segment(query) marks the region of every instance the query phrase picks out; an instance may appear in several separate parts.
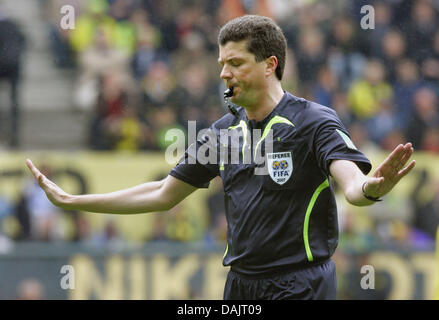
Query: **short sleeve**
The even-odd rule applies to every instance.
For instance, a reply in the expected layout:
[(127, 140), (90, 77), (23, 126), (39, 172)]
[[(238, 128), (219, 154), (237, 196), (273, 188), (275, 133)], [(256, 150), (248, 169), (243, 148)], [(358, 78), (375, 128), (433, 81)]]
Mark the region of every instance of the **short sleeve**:
[(349, 160), (355, 162), (362, 172), (367, 175), (371, 171), (372, 166), (368, 158), (363, 153), (358, 150), (352, 141), (347, 131), (335, 113), (335, 112), (328, 108), (327, 113), (316, 125), (316, 129), (313, 139), (313, 147), (319, 167), (329, 176), (330, 174), (329, 167), (332, 160)]
[(202, 138), (189, 146), (182, 158), (174, 168), (168, 174), (191, 185), (198, 188), (208, 188), (210, 181), (219, 174), (219, 169), (218, 165), (216, 137), (213, 130), (209, 130)]

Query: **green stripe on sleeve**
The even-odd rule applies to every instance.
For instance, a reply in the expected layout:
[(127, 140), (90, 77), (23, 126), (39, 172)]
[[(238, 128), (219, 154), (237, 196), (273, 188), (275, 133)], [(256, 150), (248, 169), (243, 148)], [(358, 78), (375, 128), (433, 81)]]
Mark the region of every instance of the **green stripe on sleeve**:
[(308, 261), (313, 261), (313, 257), (311, 251), (309, 243), (308, 233), (309, 223), (310, 216), (316, 201), (321, 192), (326, 188), (329, 187), (329, 182), (327, 178), (323, 183), (319, 185), (313, 194), (307, 208), (305, 216), (303, 231), (303, 235), (306, 253), (307, 255)]
[(351, 149), (357, 150), (356, 146), (354, 144), (347, 134), (346, 134), (342, 131), (338, 129), (336, 129), (336, 130), (342, 138), (348, 147)]

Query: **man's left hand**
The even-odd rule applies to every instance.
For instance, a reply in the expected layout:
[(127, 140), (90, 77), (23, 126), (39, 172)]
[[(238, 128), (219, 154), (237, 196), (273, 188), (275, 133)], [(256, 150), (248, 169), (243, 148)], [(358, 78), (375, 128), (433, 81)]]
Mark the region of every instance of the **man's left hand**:
[(375, 198), (381, 197), (388, 193), (398, 182), (414, 168), (416, 162), (413, 159), (406, 167), (406, 164), (410, 158), (414, 150), (411, 143), (408, 143), (404, 145), (401, 144), (396, 147), (391, 153), (378, 167), (374, 172), (371, 177), (369, 177), (365, 184), (364, 189), (366, 195)]

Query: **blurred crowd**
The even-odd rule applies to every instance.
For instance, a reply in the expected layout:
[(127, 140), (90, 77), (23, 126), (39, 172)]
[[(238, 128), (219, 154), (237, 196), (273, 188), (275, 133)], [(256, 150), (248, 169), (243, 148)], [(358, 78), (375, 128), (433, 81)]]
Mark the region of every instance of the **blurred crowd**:
[[(90, 125), (90, 148), (98, 150), (160, 150), (166, 147), (164, 133), (171, 127), (187, 128), (187, 120), (195, 120), (199, 129), (207, 127), (224, 113), (221, 100), (222, 82), (219, 77), (216, 36), (221, 25), (230, 19), (246, 13), (253, 13), (269, 16), (276, 20), (285, 32), (289, 47), (284, 83), (284, 88), (295, 94), (334, 108), (338, 113), (360, 147), (367, 143), (390, 151), (398, 142), (411, 141), (417, 149), (439, 153), (439, 36), (437, 3), (429, 0), (411, 1), (304, 1), (264, 0), (242, 1), (216, 0), (157, 1), (145, 0), (47, 0), (48, 15), (51, 22), (51, 42), (56, 63), (61, 68), (75, 68), (79, 72), (75, 98), (76, 107), (93, 112), (93, 118)], [(73, 30), (64, 30), (60, 25), (59, 7), (68, 4), (75, 8), (76, 22)], [(367, 3), (374, 5), (374, 29), (363, 29), (361, 7)]]
[[(197, 121), (197, 129), (206, 128), (225, 113), (222, 98), (224, 86), (219, 76), (217, 37), (220, 27), (228, 20), (247, 13), (271, 16), (284, 30), (289, 46), (283, 84), (285, 90), (335, 109), (347, 128), (355, 145), (367, 155), (378, 150), (392, 150), (397, 144), (410, 141), (417, 151), (439, 154), (439, 2), (430, 0), (328, 1), (254, 0), (160, 0), (43, 0), (50, 29), (50, 39), (54, 61), (59, 68), (68, 68), (78, 71), (74, 105), (79, 109), (90, 113), (89, 148), (93, 150), (137, 151), (165, 149), (169, 143), (164, 138), (169, 128), (187, 129), (187, 120)], [(439, 219), (439, 184), (425, 172), (416, 172), (417, 186), (411, 192), (411, 196), (403, 201), (395, 194), (384, 203), (373, 206), (372, 214), (352, 214), (349, 207), (340, 207), (341, 243), (360, 248), (372, 248), (377, 239), (420, 245), (431, 244)], [(190, 231), (195, 222), (175, 214), (168, 218), (157, 218), (157, 234), (147, 240), (192, 240)], [(205, 238), (208, 242), (225, 241), (225, 228), (221, 188), (209, 198), (211, 224)], [(64, 5), (74, 6), (76, 18), (74, 30), (60, 27), (60, 8)], [(366, 4), (374, 7), (373, 29), (364, 29), (361, 22), (365, 15), (361, 9)], [(51, 238), (45, 219), (39, 219), (42, 238)], [(115, 238), (116, 226), (110, 222), (103, 237)], [(75, 222), (79, 231), (86, 228), (85, 221), (79, 214)], [(365, 237), (349, 237), (360, 233)]]
[[(185, 130), (188, 120), (196, 121), (198, 130), (203, 129), (224, 114), (219, 97), (216, 36), (218, 30), (221, 1), (144, 1), (122, 0), (60, 1), (48, 1), (49, 15), (51, 19), (51, 41), (57, 65), (62, 68), (75, 68), (78, 72), (75, 100), (76, 107), (92, 113), (89, 136), (89, 147), (94, 150), (163, 150), (167, 145), (165, 134), (170, 127)], [(64, 4), (74, 5), (76, 20), (74, 30), (63, 30), (59, 23), (59, 9)]]

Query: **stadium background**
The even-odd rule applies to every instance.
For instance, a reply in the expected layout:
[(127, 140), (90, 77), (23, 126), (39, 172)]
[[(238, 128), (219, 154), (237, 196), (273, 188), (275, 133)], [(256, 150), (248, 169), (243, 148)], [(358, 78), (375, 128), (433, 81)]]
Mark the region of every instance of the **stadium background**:
[[(223, 22), (245, 13), (256, 13), (273, 17), (285, 31), (290, 48), (283, 84), (287, 90), (335, 109), (347, 127), (355, 144), (377, 165), (399, 142), (412, 141), (416, 150), (417, 168), (382, 202), (367, 208), (351, 207), (338, 193), (340, 242), (334, 258), (337, 266), (340, 299), (431, 299), (439, 296), (437, 261), (435, 257), (435, 236), (439, 220), (439, 36), (438, 1), (419, 0), (357, 1), (221, 0), (200, 1), (104, 0), (0, 0), (0, 299), (221, 299), (227, 269), (220, 264), (226, 241), (221, 181), (214, 180), (209, 189), (198, 191), (168, 213), (122, 216), (60, 211), (49, 204), (25, 168), (24, 159), (29, 157), (69, 193), (108, 192), (165, 176), (172, 166), (164, 161), (165, 133), (170, 128), (187, 128), (187, 120), (197, 120), (197, 130), (206, 127), (224, 113), (221, 97), (224, 89), (218, 76), (216, 35)], [(74, 6), (76, 19), (73, 31), (60, 28), (63, 5)], [(364, 290), (360, 286), (364, 264), (375, 267), (375, 289)], [(362, 5), (372, 5), (375, 11), (375, 29), (361, 29)], [(73, 265), (75, 272), (75, 290), (61, 288), (63, 265)], [(14, 71), (19, 69), (20, 78), (14, 82)], [(14, 86), (18, 88), (17, 100), (11, 93)], [(18, 112), (10, 112), (10, 105), (15, 105)]]

